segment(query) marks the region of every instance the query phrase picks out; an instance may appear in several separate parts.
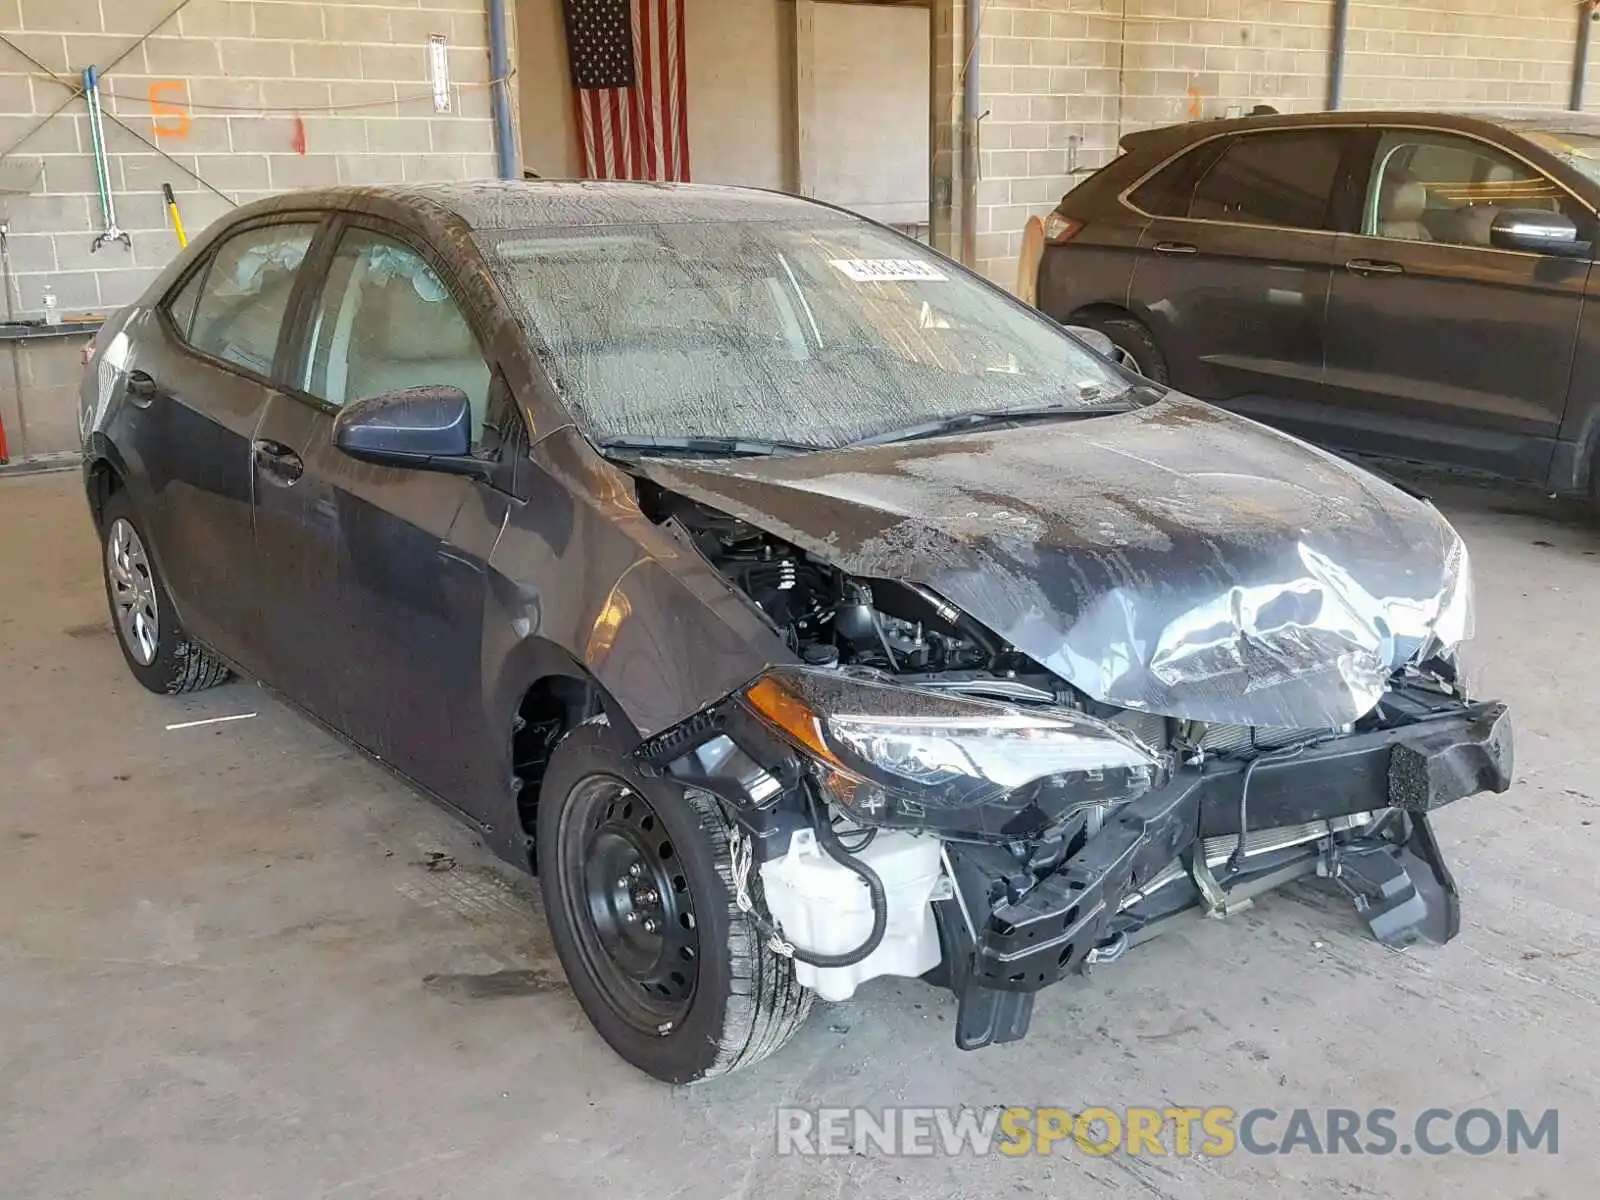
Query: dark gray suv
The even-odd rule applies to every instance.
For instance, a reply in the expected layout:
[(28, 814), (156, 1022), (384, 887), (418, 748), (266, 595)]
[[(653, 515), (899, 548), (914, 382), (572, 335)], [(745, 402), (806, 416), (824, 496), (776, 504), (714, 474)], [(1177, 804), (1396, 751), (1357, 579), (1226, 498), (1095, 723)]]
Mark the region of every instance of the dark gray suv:
[(1036, 280), (1036, 304), (1058, 320), (1094, 326), (1112, 339), (1126, 363), (1151, 378), (1340, 450), (1483, 470), (1572, 494), (1593, 495), (1599, 483), (1600, 408), (1591, 385), (1600, 355), (1600, 311), (1593, 262), (1600, 189), (1600, 118), (1544, 112), (1501, 116), (1406, 113), (1328, 113), (1203, 122), (1139, 133), (1123, 138), (1124, 154), (1066, 196), (1046, 221)]

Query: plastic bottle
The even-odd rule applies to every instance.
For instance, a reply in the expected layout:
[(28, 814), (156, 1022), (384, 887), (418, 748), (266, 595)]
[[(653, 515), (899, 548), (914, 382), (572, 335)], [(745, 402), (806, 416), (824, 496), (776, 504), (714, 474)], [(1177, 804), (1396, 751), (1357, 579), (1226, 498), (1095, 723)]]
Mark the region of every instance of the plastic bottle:
[(46, 325), (55, 325), (58, 320), (58, 299), (51, 287), (47, 283), (42, 296), (42, 301), (44, 313), (44, 321)]

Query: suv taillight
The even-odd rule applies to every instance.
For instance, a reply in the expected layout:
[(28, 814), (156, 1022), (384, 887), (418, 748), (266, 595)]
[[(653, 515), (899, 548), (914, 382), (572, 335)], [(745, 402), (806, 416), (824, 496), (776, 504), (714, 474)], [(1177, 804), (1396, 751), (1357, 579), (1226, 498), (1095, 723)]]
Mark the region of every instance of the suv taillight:
[(1063, 245), (1071, 241), (1085, 226), (1083, 222), (1063, 216), (1058, 212), (1052, 212), (1044, 219), (1043, 226), (1044, 241), (1049, 245)]

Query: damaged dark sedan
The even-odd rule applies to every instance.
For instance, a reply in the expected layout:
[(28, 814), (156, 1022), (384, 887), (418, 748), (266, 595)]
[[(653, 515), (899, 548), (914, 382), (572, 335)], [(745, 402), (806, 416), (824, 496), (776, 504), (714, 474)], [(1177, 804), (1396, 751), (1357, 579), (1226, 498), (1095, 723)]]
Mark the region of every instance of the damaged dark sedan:
[(98, 336), (82, 399), (85, 470), (112, 614), (129, 668), (152, 691), (177, 694), (242, 674), (258, 680), (467, 820), (503, 858), (537, 874), (555, 944), (581, 1007), (618, 1054), (659, 1079), (689, 1081), (758, 1062), (799, 1029), (815, 997), (840, 1001), (874, 976), (923, 977), (956, 993), (955, 1042), (965, 1050), (1024, 1037), (1038, 991), (1120, 955), (1186, 910), (1224, 917), (1285, 882), (1313, 875), (1344, 891), (1380, 942), (1446, 941), (1458, 931), (1458, 895), (1429, 823), (1440, 806), (1509, 784), (1513, 743), (1506, 709), (1468, 695), (1458, 657), (1473, 628), (1466, 547), (1431, 504), (1304, 443), (1127, 374), (1075, 336), (924, 246), (842, 211), (778, 194), (689, 186), (518, 183), (316, 192), (273, 199), (220, 221)]

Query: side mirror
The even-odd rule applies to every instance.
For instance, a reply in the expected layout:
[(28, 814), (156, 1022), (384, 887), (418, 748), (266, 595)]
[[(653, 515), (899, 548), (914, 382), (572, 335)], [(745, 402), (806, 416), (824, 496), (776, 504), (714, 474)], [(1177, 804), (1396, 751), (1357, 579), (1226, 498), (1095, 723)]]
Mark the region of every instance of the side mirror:
[(1083, 326), (1067, 325), (1065, 330), (1079, 340), (1084, 343), (1097, 354), (1114, 362), (1119, 358), (1116, 346), (1108, 336), (1097, 330)]
[(1499, 212), (1491, 226), (1490, 239), (1493, 246), (1500, 249), (1561, 256), (1572, 256), (1589, 252), (1589, 243), (1579, 241), (1577, 228), (1574, 222), (1564, 214), (1532, 209), (1510, 209)]
[(342, 452), (362, 462), (486, 478), (488, 465), (470, 456), (472, 417), (469, 399), (461, 389), (451, 386), (420, 386), (383, 393), (351, 403), (340, 410), (334, 420), (333, 442)]

